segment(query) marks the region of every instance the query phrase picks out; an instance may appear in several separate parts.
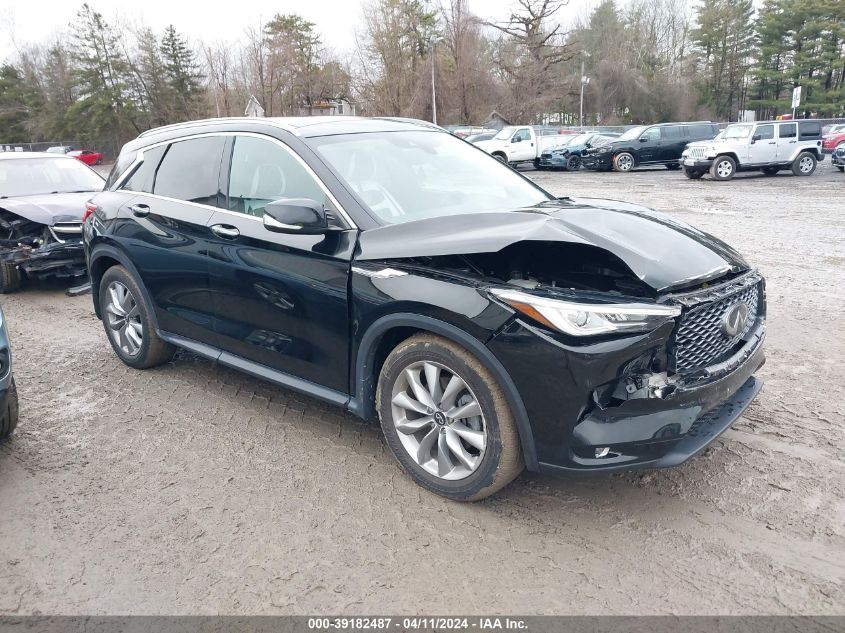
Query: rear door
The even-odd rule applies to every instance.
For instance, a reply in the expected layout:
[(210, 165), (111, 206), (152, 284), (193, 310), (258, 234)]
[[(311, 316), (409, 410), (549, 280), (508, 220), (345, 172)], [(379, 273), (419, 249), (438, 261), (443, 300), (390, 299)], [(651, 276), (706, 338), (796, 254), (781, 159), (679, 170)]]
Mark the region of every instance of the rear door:
[(666, 163), (679, 162), (683, 151), (690, 139), (688, 135), (684, 136), (687, 132), (685, 126), (665, 126), (661, 128), (661, 142), (659, 152), (659, 160)]
[(220, 169), (226, 136), (204, 136), (157, 146), (143, 151), (143, 161), (121, 188), (137, 194), (120, 211), (114, 232), (128, 253), (152, 299), (159, 326), (164, 331), (208, 344), (217, 342), (213, 327), (212, 305), (209, 293), (207, 256), (211, 234), (207, 225), (220, 199), (219, 185)]
[(797, 127), (795, 123), (780, 123), (775, 126), (777, 129), (777, 160), (780, 162), (786, 162), (792, 159), (792, 154), (795, 152), (797, 144)]
[[(227, 147), (228, 182), (226, 207), (215, 212), (208, 222), (213, 237), (208, 260), (219, 346), (227, 353), (344, 393), (348, 393), (349, 318), (348, 301), (348, 278), (357, 232), (341, 220), (337, 202), (306, 164), (281, 141), (266, 136), (245, 134), (234, 137)], [(309, 198), (322, 203), (333, 216), (338, 229), (324, 235), (301, 235), (270, 232), (263, 225), (264, 206), (269, 202), (287, 198)]]

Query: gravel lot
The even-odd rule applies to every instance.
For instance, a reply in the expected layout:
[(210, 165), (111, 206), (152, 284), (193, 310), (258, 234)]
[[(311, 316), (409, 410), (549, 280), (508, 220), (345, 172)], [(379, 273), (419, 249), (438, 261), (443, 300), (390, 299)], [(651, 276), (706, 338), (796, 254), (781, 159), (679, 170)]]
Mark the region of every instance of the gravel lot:
[(141, 373), (123, 366), (112, 353), (88, 296), (67, 298), (60, 284), (36, 285), (2, 299), (15, 352), (15, 369), (21, 400), (21, 422), (13, 441), (0, 445), (0, 614), (301, 614), (305, 613), (738, 614), (845, 614), (845, 340), (840, 319), (845, 312), (845, 178), (827, 160), (812, 178), (741, 176), (732, 182), (688, 181), (680, 173), (657, 169), (624, 174), (528, 172), (555, 194), (621, 198), (669, 212), (736, 245), (768, 277), (770, 326), (764, 390), (747, 415), (700, 457), (672, 471), (567, 479), (525, 474), (503, 492), (484, 502), (462, 506), (425, 492), (400, 472), (377, 429), (333, 408), (184, 353), (162, 368)]

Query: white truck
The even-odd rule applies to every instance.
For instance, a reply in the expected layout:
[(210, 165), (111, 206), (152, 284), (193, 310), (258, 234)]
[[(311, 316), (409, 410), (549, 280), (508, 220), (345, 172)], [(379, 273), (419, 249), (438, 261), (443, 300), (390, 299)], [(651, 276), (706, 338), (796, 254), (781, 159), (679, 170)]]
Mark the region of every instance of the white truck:
[(809, 176), (814, 172), (818, 161), (823, 160), (822, 143), (822, 127), (820, 122), (811, 120), (801, 121), (790, 120), (786, 121), (765, 121), (753, 123), (738, 123), (729, 125), (712, 141), (689, 143), (683, 153), (681, 162), (686, 176), (691, 179), (697, 179), (709, 171), (714, 180), (730, 180), (737, 172), (757, 170), (771, 176), (784, 169), (790, 169), (794, 175)]
[(531, 162), (538, 166), (540, 156), (543, 152), (557, 146), (564, 144), (566, 139), (577, 132), (538, 129), (532, 126), (508, 126), (501, 129), (491, 140), (475, 142), (475, 145), (503, 162), (514, 165), (520, 163)]

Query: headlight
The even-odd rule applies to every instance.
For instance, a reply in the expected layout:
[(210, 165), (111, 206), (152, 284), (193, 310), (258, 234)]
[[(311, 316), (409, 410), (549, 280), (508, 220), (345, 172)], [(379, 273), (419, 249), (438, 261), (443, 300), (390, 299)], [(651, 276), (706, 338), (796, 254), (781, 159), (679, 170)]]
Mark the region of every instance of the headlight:
[(611, 151), (611, 148), (608, 146), (605, 146), (597, 148), (597, 153), (606, 153)]
[(492, 295), (515, 310), (549, 327), (574, 336), (589, 336), (613, 333), (649, 332), (681, 314), (680, 307), (637, 303), (615, 304), (597, 304), (579, 303), (541, 297), (514, 290), (496, 288), (489, 291)]

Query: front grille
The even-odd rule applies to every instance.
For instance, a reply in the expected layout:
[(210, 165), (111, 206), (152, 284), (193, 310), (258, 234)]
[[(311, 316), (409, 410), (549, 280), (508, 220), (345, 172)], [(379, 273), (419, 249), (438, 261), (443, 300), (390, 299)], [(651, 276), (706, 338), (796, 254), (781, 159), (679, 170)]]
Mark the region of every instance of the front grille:
[(553, 156), (549, 153), (542, 153), (541, 156), (542, 159), (551, 159), (552, 157)]
[[(761, 281), (754, 284), (737, 288), (734, 292), (709, 302), (694, 306), (683, 314), (676, 336), (675, 344), (675, 367), (677, 371), (682, 372), (705, 367), (720, 362), (730, 355), (757, 322), (760, 312)], [(732, 337), (723, 332), (722, 319), (731, 308), (740, 301), (745, 302), (748, 309), (748, 318), (744, 327)]]
[(687, 153), (687, 158), (701, 159), (705, 158), (705, 148), (688, 148)]

